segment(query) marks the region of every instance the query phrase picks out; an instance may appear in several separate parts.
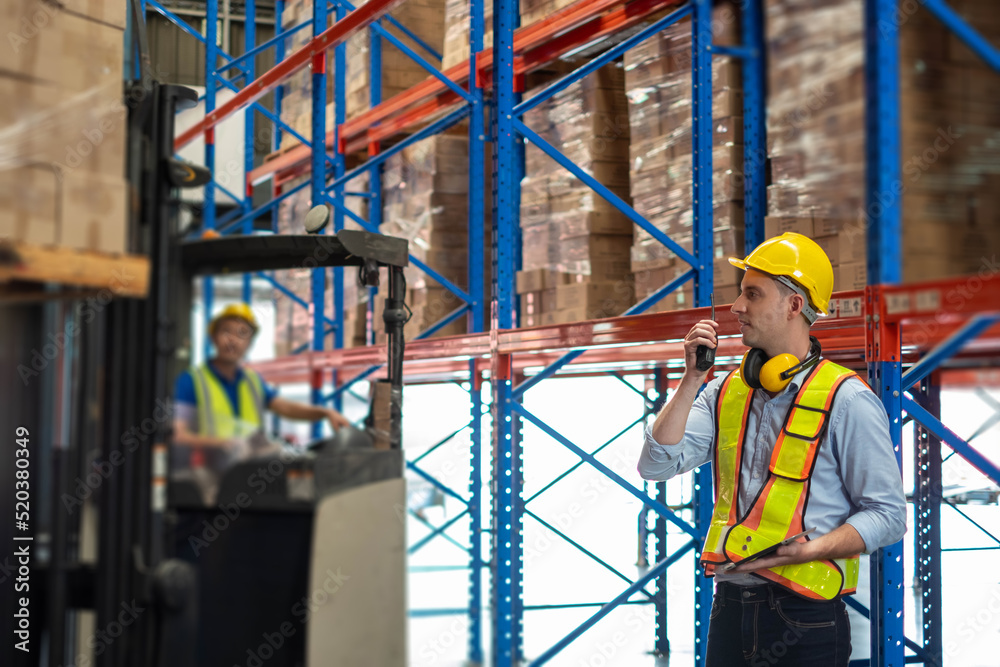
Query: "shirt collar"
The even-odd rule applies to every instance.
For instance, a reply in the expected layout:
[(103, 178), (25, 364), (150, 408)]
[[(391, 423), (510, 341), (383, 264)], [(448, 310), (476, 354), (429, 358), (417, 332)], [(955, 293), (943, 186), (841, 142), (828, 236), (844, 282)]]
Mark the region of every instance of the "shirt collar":
[(244, 372), (241, 366), (237, 366), (236, 374), (233, 380), (231, 381), (220, 373), (216, 367), (213, 359), (206, 364), (210, 370), (220, 382), (229, 385), (229, 384), (234, 385), (239, 383), (244, 376)]
[(809, 375), (815, 369), (815, 365), (802, 370), (795, 374), (787, 386), (783, 390), (772, 397), (767, 391), (763, 390), (758, 392), (764, 401), (769, 401), (777, 399), (787, 394), (794, 397), (797, 393)]

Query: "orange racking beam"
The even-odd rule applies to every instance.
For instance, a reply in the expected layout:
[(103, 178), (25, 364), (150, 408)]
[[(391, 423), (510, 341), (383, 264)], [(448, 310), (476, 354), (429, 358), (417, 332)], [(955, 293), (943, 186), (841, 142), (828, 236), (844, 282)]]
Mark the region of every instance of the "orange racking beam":
[[(833, 299), (839, 310), (816, 324), (813, 330), (824, 347), (824, 355), (845, 365), (858, 368), (864, 367), (866, 321), (877, 315), (892, 320), (902, 320), (903, 362), (910, 363), (961, 328), (971, 314), (1000, 310), (1000, 276), (983, 275), (898, 286), (872, 286), (886, 297), (882, 314), (863, 312), (864, 291), (837, 292)], [(579, 361), (564, 368), (567, 374), (574, 374), (574, 364), (584, 374), (592, 374), (594, 365), (616, 366), (635, 372), (681, 358), (683, 337), (694, 323), (709, 316), (707, 307), (673, 312), (616, 317), (608, 319), (501, 331), (497, 332), (496, 352), (512, 357), (515, 371), (549, 365), (569, 349), (591, 348)], [(468, 374), (468, 359), (476, 359), (484, 371), (489, 368), (491, 349), (490, 332), (407, 342), (404, 369), (407, 377), (429, 382), (434, 377), (451, 379)], [(385, 363), (386, 350), (380, 346), (310, 353), (253, 364), (271, 383), (307, 382), (313, 372), (337, 369), (341, 377), (349, 379), (373, 365)], [(972, 361), (996, 359), (1000, 354), (1000, 323), (966, 345), (959, 357)], [(724, 337), (738, 334), (735, 317), (722, 305), (716, 314)], [(736, 338), (722, 339), (719, 358), (740, 355), (745, 350)], [(944, 369), (955, 385), (971, 380), (959, 370)]]
[(350, 35), (367, 26), (404, 1), (402, 0), (370, 0), (365, 4), (359, 7), (273, 67), (260, 77), (249, 83), (233, 97), (175, 139), (174, 147), (177, 151), (198, 137), (206, 133), (223, 120), (265, 95), (294, 73), (311, 64), (316, 56), (321, 56), (329, 48), (344, 42)]

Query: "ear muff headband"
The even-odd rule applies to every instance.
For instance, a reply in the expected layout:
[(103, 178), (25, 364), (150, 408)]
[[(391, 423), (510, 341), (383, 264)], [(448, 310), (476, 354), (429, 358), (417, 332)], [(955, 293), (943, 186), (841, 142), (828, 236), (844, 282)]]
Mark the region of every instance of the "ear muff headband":
[(775, 393), (782, 391), (790, 382), (794, 375), (803, 370), (813, 367), (820, 361), (822, 350), (821, 345), (817, 338), (810, 336), (810, 354), (801, 362), (793, 355), (785, 353), (769, 359), (764, 351), (758, 348), (753, 348), (744, 355), (740, 369), (741, 378), (752, 389), (764, 389), (770, 392)]

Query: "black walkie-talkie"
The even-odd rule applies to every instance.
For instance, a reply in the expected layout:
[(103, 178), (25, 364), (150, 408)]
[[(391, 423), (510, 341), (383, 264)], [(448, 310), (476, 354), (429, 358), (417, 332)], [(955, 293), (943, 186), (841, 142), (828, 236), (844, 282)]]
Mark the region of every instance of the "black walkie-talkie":
[[(704, 345), (699, 345), (696, 351), (696, 370), (703, 372), (708, 370), (714, 365), (715, 355), (715, 348), (710, 348)], [(711, 318), (714, 323), (715, 315), (714, 292), (710, 295), (711, 301)]]

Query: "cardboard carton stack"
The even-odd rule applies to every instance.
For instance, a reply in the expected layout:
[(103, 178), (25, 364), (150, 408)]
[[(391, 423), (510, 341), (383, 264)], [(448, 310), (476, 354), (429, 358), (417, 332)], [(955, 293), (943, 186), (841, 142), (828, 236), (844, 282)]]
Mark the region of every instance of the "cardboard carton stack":
[[(528, 143), (525, 153), (525, 174), (521, 196), (522, 270), (517, 277), (517, 289), (521, 302), (521, 326), (570, 322), (619, 315), (634, 302), (629, 253), (632, 242), (632, 224), (628, 218), (537, 148)], [(525, 123), (624, 201), (630, 201), (628, 163), (629, 129), (622, 68), (614, 62), (573, 85), (526, 114)]]
[(4, 101), (0, 113), (0, 239), (110, 253), (127, 252), (127, 185), (124, 179), (127, 114), (122, 87), (124, 31), (126, 19), (126, 3), (90, 3), (74, 0), (58, 4), (32, 0), (0, 3), (0, 17), (5, 28), (6, 45), (0, 52), (0, 96)]
[[(410, 253), (460, 288), (466, 289), (469, 263), (468, 240), (468, 140), (466, 134), (445, 134), (432, 137), (411, 146), (387, 160), (383, 173), (383, 233), (407, 239), (410, 245)], [(458, 297), (412, 264), (406, 271), (408, 304), (413, 314), (405, 329), (406, 338), (411, 339), (463, 304)], [(466, 319), (464, 315), (441, 330), (436, 336), (456, 335), (466, 332)], [(487, 268), (491, 238), (488, 225), (484, 237), (484, 251), (480, 260)], [(381, 299), (376, 305), (376, 329), (382, 336)], [(489, 268), (484, 269), (487, 292), (490, 277)]]
[[(693, 247), (691, 60), (691, 23), (685, 19), (626, 53), (625, 71), (632, 139), (630, 155), (631, 192), (636, 210), (667, 236), (690, 252)], [(713, 58), (713, 146), (712, 153), (713, 249), (717, 260), (743, 251), (743, 151), (742, 90), (739, 64), (727, 58)], [(631, 255), (638, 299), (645, 298), (691, 267), (648, 233), (636, 225)], [(714, 44), (735, 44), (738, 40), (738, 16), (733, 6), (725, 3), (715, 6), (712, 27)], [(688, 283), (654, 305), (648, 312), (659, 312), (692, 307), (693, 287)], [(716, 268), (716, 301), (723, 304), (730, 295), (720, 293), (723, 287), (734, 293), (738, 275), (718, 261)]]
[(520, 0), (520, 7), (521, 25), (530, 25), (547, 17), (561, 9), (577, 2), (579, 0)]
[[(768, 191), (768, 233), (786, 229), (810, 233), (830, 253), (835, 265), (835, 290), (857, 289), (866, 285), (866, 230), (870, 218), (865, 199), (865, 116), (863, 6), (862, 0), (840, 0), (819, 6), (800, 0), (768, 0), (770, 114), (768, 132), (773, 181)], [(903, 280), (926, 280), (980, 271), (983, 259), (1000, 248), (1000, 231), (994, 222), (1000, 201), (1000, 91), (994, 84), (996, 75), (921, 5), (915, 2), (900, 28), (901, 117), (902, 175), (897, 185), (878, 195), (879, 206), (902, 203)], [(987, 39), (1000, 39), (1000, 25), (989, 3), (978, 0), (957, 0), (950, 5), (969, 19)]]
[[(351, 119), (370, 109), (370, 49), (371, 31), (365, 30), (349, 38), (347, 44), (347, 65), (346, 118)], [(417, 36), (437, 53), (441, 53), (444, 41), (445, 23), (445, 0), (408, 0), (390, 12), (391, 16)], [(427, 78), (430, 74), (412, 59), (386, 40), (382, 38), (381, 99), (386, 100), (402, 92)], [(440, 66), (439, 62), (412, 39), (387, 21), (383, 21), (384, 28), (434, 66)], [(356, 2), (355, 6), (363, 6), (364, 2)]]
[[(370, 30), (364, 30), (350, 37), (346, 44), (347, 77), (345, 114), (348, 120), (370, 109)], [(410, 0), (390, 12), (393, 17), (433, 49), (440, 54), (444, 41), (444, 0)], [(430, 74), (396, 47), (383, 38), (382, 45), (381, 91), (382, 100), (386, 100), (422, 81)], [(307, 138), (311, 135), (311, 107), (312, 69), (307, 68), (298, 72), (283, 83), (282, 119)], [(282, 19), (283, 26), (287, 29), (312, 17), (312, 0), (293, 0), (286, 4)], [(438, 61), (415, 41), (387, 21), (383, 21), (383, 27), (433, 65), (440, 65)], [(334, 49), (327, 52), (327, 131), (333, 129), (333, 59)], [(307, 27), (288, 39), (287, 49), (296, 50), (312, 39), (312, 31)], [(284, 134), (281, 149), (296, 142), (294, 138)], [(335, 17), (331, 11), (330, 24), (334, 23)], [(356, 8), (365, 2), (355, 2)]]
[[(442, 54), (442, 69), (446, 70), (469, 59), (469, 44), (470, 4), (469, 0), (445, 0), (445, 30)], [(488, 49), (492, 47), (493, 2), (483, 2), (484, 24), (483, 49)]]
[[(469, 17), (470, 5), (469, 0), (445, 0), (445, 32), (442, 65), (442, 69), (447, 69), (469, 59)], [(520, 26), (526, 26), (543, 19), (562, 8), (571, 5), (576, 0), (520, 0)], [(484, 22), (483, 49), (491, 49), (493, 42), (492, 28), (493, 18), (493, 2), (485, 0), (483, 4)]]
[[(282, 82), (281, 119), (307, 139), (311, 138), (312, 101), (311, 97), (313, 73), (311, 67), (306, 67)], [(286, 2), (282, 17), (283, 28), (287, 30), (305, 21), (311, 20), (313, 8), (312, 0), (291, 0)], [(286, 40), (286, 53), (291, 53), (308, 43), (313, 37), (312, 28), (308, 27), (298, 31)], [(298, 144), (298, 140), (286, 132), (281, 135), (281, 149)], [(328, 104), (325, 126), (329, 132), (333, 126), (333, 111), (332, 104)], [(333, 100), (333, 76), (326, 76), (328, 103)], [(332, 72), (333, 50), (327, 51), (327, 73)], [(330, 25), (334, 21), (331, 16)]]
[[(310, 310), (303, 307), (287, 295), (275, 290), (274, 294), (275, 312), (275, 357), (289, 356), (303, 346), (311, 346), (312, 336), (312, 321)], [(284, 287), (308, 303), (312, 302), (311, 287), (311, 275), (309, 269), (291, 269), (275, 272), (275, 278)]]
[[(273, 298), (275, 306), (275, 356), (288, 356), (298, 348), (311, 342), (312, 338), (312, 325), (309, 311), (283, 292), (275, 289)], [(277, 228), (279, 234), (305, 234), (303, 223), (305, 216), (311, 205), (311, 200), (308, 185), (303, 190), (285, 199), (278, 205)], [(275, 271), (273, 276), (281, 285), (307, 303), (312, 303), (312, 294), (309, 268), (304, 267)], [(304, 178), (286, 184), (289, 189), (301, 183)]]

